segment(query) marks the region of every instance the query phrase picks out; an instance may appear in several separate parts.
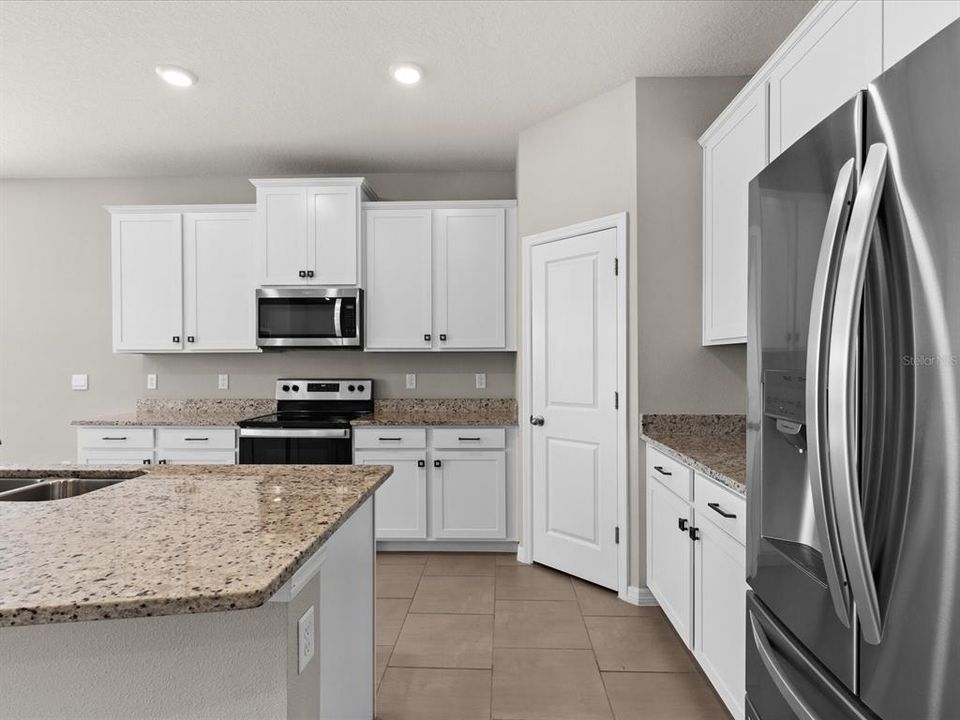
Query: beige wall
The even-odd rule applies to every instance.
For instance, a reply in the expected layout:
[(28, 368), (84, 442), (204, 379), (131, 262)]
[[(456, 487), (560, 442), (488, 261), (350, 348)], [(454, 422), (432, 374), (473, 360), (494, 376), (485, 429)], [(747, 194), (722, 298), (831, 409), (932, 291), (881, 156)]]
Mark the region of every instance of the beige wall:
[[(254, 202), (254, 190), (245, 177), (193, 177), (130, 179), (4, 180), (0, 184), (0, 463), (39, 463), (72, 460), (75, 454), (72, 419), (131, 411), (138, 397), (271, 397), (276, 377), (301, 374), (312, 376), (359, 374), (376, 378), (379, 396), (441, 397), (448, 396), (513, 397), (515, 392), (514, 355), (509, 353), (432, 355), (300, 351), (254, 355), (154, 356), (112, 354), (111, 338), (109, 217), (103, 204), (134, 204)], [(374, 188), (386, 199), (487, 199), (515, 197), (513, 173), (441, 173), (368, 176)], [(70, 374), (87, 372), (91, 389), (85, 392), (70, 391)], [(230, 391), (216, 390), (217, 373), (230, 373)], [(474, 372), (488, 372), (486, 391), (474, 389)], [(418, 389), (404, 390), (403, 374), (417, 372)], [(145, 375), (159, 373), (158, 390), (145, 390)]]

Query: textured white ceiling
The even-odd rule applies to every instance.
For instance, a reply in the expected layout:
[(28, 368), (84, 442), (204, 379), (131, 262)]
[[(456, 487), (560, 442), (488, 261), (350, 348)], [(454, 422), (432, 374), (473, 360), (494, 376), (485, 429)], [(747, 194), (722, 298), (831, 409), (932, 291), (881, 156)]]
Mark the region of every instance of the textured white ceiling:
[[(519, 130), (636, 76), (732, 75), (752, 73), (813, 5), (812, 1), (485, 2), (141, 2), (0, 2), (0, 175), (7, 177), (113, 176), (455, 170), (511, 170)], [(181, 64), (199, 74), (200, 84), (185, 92), (166, 85), (153, 72), (157, 63)], [(416, 88), (399, 87), (388, 77), (387, 67), (398, 60), (415, 60), (425, 68), (424, 81)]]

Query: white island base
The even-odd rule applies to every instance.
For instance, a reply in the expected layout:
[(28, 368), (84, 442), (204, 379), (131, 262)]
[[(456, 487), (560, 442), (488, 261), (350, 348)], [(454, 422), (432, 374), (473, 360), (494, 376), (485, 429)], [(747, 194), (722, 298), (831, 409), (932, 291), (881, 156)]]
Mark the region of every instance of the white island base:
[[(0, 628), (0, 718), (129, 719), (133, 718), (250, 719), (372, 720), (374, 716), (374, 502), (370, 497), (263, 607), (246, 610)], [(316, 644), (314, 657), (300, 672), (298, 661), (298, 619), (313, 606)]]

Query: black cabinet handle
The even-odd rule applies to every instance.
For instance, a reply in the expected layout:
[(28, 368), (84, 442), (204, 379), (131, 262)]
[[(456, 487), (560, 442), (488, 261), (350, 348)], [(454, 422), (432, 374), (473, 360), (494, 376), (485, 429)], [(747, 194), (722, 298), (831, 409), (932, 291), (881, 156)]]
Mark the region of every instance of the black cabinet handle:
[(712, 503), (707, 503), (707, 506), (725, 518), (732, 519), (737, 518), (736, 514), (726, 512), (722, 509), (720, 507), (719, 503), (714, 502)]
[(684, 518), (678, 518), (678, 526), (680, 531), (684, 532), (688, 532), (688, 519)]
[(671, 472), (664, 470), (663, 466), (657, 465), (659, 466), (654, 466), (654, 469), (661, 474), (667, 476), (672, 476), (672, 472)]
[(379, 437), (378, 440), (381, 441), (400, 441), (403, 439), (400, 437)]
[(481, 441), (481, 437), (458, 437), (458, 441)]
[(101, 438), (104, 441), (121, 441), (128, 440), (126, 436), (117, 437), (105, 436)]
[(425, 460), (418, 460), (417, 465), (420, 469), (421, 468), (425, 467)]
[(188, 343), (192, 343), (195, 342), (195, 337), (191, 335), (192, 336), (187, 336), (187, 341)]
[(431, 340), (431, 334), (424, 334), (424, 341), (426, 342), (430, 342)]
[(176, 335), (172, 337), (172, 341), (175, 343), (180, 343), (180, 336)]
[(149, 459), (144, 459), (142, 462), (143, 465), (149, 465), (151, 464), (151, 460)]
[(446, 334), (442, 333), (439, 336), (440, 341), (444, 341), (444, 343), (447, 339), (447, 338)]
[(207, 441), (210, 439), (207, 437), (185, 437), (184, 440), (187, 441)]
[(434, 467), (438, 468), (442, 466), (441, 460), (437, 459), (439, 460), (434, 460), (433, 465)]
[(309, 270), (306, 272), (306, 276), (309, 278), (310, 278), (314, 277), (315, 273), (313, 270)]
[(166, 465), (167, 464), (167, 460), (165, 459), (160, 459), (162, 460), (158, 460), (158, 464), (162, 465)]
[(298, 276), (301, 278), (306, 278), (307, 276), (306, 272), (305, 270), (301, 270), (298, 272)]
[(700, 535), (699, 534), (699, 528), (691, 526), (688, 530), (688, 534), (691, 540), (695, 541), (699, 540)]

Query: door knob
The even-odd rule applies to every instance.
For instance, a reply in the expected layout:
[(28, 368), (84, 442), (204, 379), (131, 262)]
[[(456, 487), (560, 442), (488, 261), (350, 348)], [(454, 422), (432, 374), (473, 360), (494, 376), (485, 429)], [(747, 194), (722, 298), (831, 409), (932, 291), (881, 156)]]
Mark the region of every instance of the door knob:
[(530, 423), (535, 426), (543, 426), (545, 421), (542, 416), (536, 416), (530, 415)]

